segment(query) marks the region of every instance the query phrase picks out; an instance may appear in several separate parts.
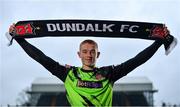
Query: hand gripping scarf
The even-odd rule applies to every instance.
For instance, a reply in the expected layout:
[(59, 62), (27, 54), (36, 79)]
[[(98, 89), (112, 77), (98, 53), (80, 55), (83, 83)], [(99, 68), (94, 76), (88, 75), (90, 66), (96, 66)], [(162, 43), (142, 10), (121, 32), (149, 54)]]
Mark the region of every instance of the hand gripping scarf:
[(164, 29), (165, 25), (160, 23), (154, 23), (140, 22), (124, 21), (120, 21), (100, 20), (31, 20), (27, 21), (20, 21), (15, 24), (15, 28), (16, 34), (12, 34), (11, 33), (12, 37), (10, 44), (12, 44), (13, 37), (14, 38), (27, 38), (48, 37), (88, 37), (86, 36), (93, 37), (98, 37), (119, 38), (128, 38), (137, 39), (156, 40), (162, 40), (165, 48), (165, 53), (167, 56), (176, 45), (178, 40), (171, 35), (164, 36), (163, 27)]

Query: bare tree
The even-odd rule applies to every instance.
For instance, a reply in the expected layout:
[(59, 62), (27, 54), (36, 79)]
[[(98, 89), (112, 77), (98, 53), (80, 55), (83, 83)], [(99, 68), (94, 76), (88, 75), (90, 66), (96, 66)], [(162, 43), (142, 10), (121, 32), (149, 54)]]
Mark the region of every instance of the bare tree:
[(19, 105), (23, 105), (24, 106), (29, 105), (30, 97), (31, 97), (30, 94), (26, 93), (30, 91), (30, 89), (31, 88), (27, 87), (21, 91), (18, 95), (18, 98), (16, 100), (16, 104)]

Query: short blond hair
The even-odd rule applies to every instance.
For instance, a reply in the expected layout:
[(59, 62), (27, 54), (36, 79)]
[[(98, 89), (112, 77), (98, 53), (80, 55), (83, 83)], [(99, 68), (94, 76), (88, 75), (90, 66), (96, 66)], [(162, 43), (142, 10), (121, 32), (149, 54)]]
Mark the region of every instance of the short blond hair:
[(98, 50), (98, 45), (95, 41), (90, 39), (85, 39), (87, 40), (82, 41), (80, 44), (79, 50), (80, 49), (82, 45), (86, 43), (95, 45)]

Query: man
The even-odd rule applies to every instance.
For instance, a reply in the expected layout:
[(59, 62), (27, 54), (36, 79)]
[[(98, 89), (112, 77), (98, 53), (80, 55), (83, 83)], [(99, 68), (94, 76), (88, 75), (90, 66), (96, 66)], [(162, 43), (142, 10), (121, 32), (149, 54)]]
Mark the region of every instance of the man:
[[(29, 56), (38, 62), (54, 75), (64, 82), (65, 87), (67, 94), (67, 98), (71, 106), (112, 106), (113, 84), (114, 86), (115, 81), (126, 75), (134, 69), (144, 63), (151, 58), (162, 44), (162, 41), (158, 40), (138, 54), (134, 57), (130, 59), (125, 62), (115, 66), (113, 65), (108, 66), (104, 66), (99, 68), (96, 67), (96, 61), (100, 55), (100, 53), (98, 50), (98, 46), (96, 42), (92, 40), (84, 40), (80, 45), (78, 55), (82, 62), (82, 67), (66, 66), (61, 65), (46, 55), (38, 49), (29, 43), (24, 39), (20, 38), (15, 39), (19, 44)], [(11, 33), (15, 33), (14, 26), (13, 24), (10, 28), (9, 32)], [(163, 37), (167, 36), (169, 32), (168, 32), (167, 28), (164, 28), (164, 33)]]

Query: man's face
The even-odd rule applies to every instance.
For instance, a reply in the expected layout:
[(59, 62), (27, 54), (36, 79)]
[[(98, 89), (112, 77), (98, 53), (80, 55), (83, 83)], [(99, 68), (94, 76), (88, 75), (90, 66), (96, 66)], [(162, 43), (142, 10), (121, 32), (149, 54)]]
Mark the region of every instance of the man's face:
[(87, 43), (85, 43), (81, 45), (80, 50), (78, 53), (78, 54), (81, 59), (83, 66), (84, 67), (91, 67), (95, 66), (96, 60), (99, 56), (100, 53), (99, 53), (97, 48), (96, 45)]

